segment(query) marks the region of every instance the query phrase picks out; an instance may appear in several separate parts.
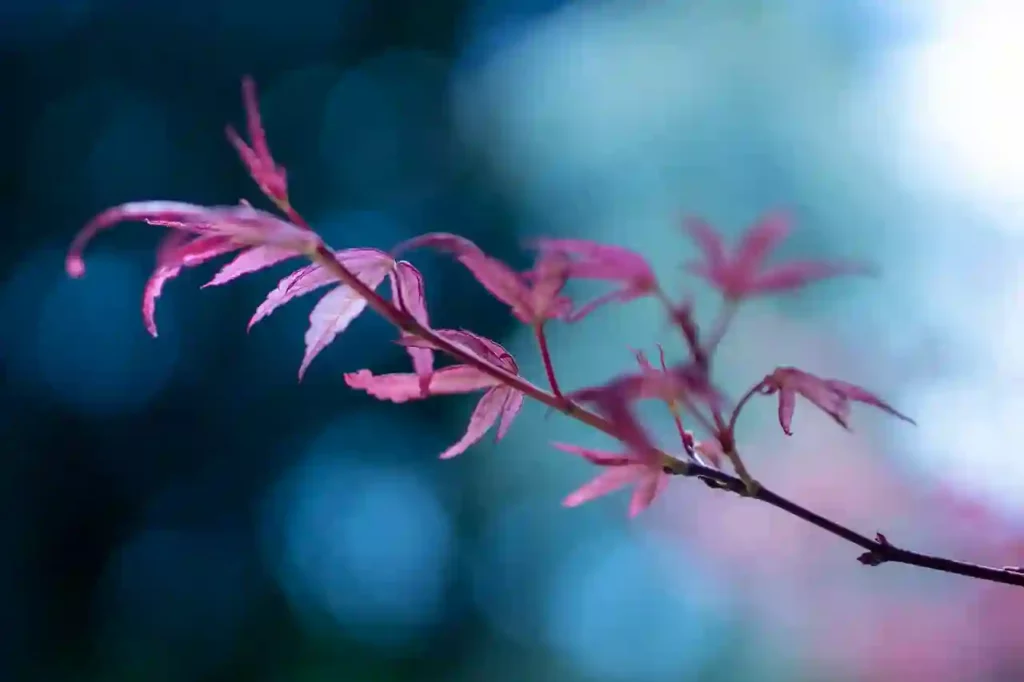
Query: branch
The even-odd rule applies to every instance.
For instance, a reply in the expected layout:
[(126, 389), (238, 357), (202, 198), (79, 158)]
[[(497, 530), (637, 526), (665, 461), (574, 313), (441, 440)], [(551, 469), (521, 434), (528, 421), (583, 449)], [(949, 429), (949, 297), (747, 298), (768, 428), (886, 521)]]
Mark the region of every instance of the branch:
[[(962, 562), (915, 552), (894, 546), (880, 533), (871, 539), (799, 505), (759, 485), (753, 490), (741, 479), (698, 463), (680, 460), (660, 451), (666, 474), (697, 478), (711, 487), (723, 489), (764, 502), (815, 526), (865, 550), (857, 559), (864, 565), (875, 566), (885, 563), (897, 563), (999, 583), (1024, 587), (1024, 568), (1012, 567), (996, 568)], [(441, 350), (458, 360), (474, 367), (545, 405), (613, 437), (618, 437), (615, 427), (601, 416), (573, 402), (537, 387), (519, 375), (510, 373), (479, 358), (471, 352), (449, 342), (398, 309), (362, 282), (335, 259), (329, 250), (324, 248), (310, 257), (335, 273), (342, 282), (350, 286), (366, 299), (370, 307), (400, 329), (429, 340)], [(735, 413), (730, 422), (735, 423)]]
[(713, 486), (756, 499), (779, 509), (865, 550), (857, 559), (866, 566), (875, 566), (885, 563), (898, 563), (993, 582), (1024, 587), (1024, 569), (1017, 567), (998, 568), (968, 563), (911, 551), (892, 545), (883, 534), (879, 533), (872, 539), (810, 510), (762, 486), (756, 493), (747, 496), (747, 488), (742, 480), (712, 468), (693, 463), (681, 462), (666, 466), (664, 470), (666, 474), (693, 477), (714, 482)]

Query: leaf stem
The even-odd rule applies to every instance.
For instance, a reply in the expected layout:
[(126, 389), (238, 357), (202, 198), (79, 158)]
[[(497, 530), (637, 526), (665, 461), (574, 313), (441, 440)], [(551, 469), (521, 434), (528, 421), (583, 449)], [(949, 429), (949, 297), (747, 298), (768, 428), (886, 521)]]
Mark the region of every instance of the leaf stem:
[(735, 438), (735, 427), (739, 416), (742, 410), (754, 395), (757, 395), (760, 390), (763, 386), (765, 382), (761, 381), (753, 386), (743, 395), (734, 408), (731, 414), (728, 424), (728, 432)]

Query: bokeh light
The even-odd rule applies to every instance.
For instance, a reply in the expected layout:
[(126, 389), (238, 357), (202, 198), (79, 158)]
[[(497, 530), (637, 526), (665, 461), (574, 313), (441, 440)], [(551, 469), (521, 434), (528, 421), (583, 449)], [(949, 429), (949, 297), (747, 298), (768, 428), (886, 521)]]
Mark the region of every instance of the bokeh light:
[[(681, 564), (679, 556), (673, 557), (673, 571), (687, 576), (681, 587), (672, 588), (671, 581), (654, 566), (649, 550), (635, 539), (612, 530), (598, 533), (579, 544), (565, 562), (556, 569), (549, 601), (547, 632), (553, 643), (588, 676), (596, 679), (625, 680), (641, 679), (664, 680), (676, 679), (686, 671), (700, 670), (716, 653), (714, 648), (727, 613), (727, 600), (717, 589), (711, 575), (703, 575), (694, 567)], [(686, 589), (686, 583), (691, 580), (701, 582), (701, 590)]]
[(504, 637), (526, 644), (535, 644), (542, 638), (545, 615), (544, 605), (552, 571), (561, 556), (568, 552), (578, 534), (578, 528), (557, 515), (558, 507), (537, 502), (521, 502), (504, 506), (484, 528), (472, 560), (472, 590), (475, 604), (493, 628)]
[(445, 71), (438, 59), (426, 53), (410, 51), (393, 51), (366, 61), (342, 76), (332, 89), (324, 110), (320, 141), (323, 162), (339, 193), (359, 208), (404, 199), (428, 197), (453, 170), (453, 156), (446, 139)]
[[(85, 160), (84, 172), (92, 188), (91, 204), (95, 206), (113, 205), (131, 198), (156, 198), (169, 183), (170, 170), (175, 164), (175, 149), (168, 130), (167, 113), (152, 103), (120, 93), (103, 102), (103, 106), (110, 114), (99, 133), (92, 141), (92, 148)], [(132, 167), (133, 173), (119, 173), (118, 169)], [(146, 150), (140, 157), (139, 150)]]
[(1024, 7), (1012, 0), (981, 0), (969, 3), (941, 0), (932, 4), (930, 33), (911, 51), (905, 63), (904, 97), (900, 106), (910, 119), (908, 129), (919, 134), (924, 171), (936, 172), (951, 191), (967, 192), (986, 203), (994, 216), (1009, 209), (1019, 215), (1024, 205), (1020, 188), (1024, 179), (1024, 138), (1019, 123), (1024, 114), (1024, 51), (1015, 28), (1024, 17)]
[[(145, 260), (136, 255), (99, 253), (90, 256), (87, 275), (80, 281), (68, 279), (62, 269), (63, 253), (47, 249), (29, 255), (5, 286), (0, 297), (8, 314), (23, 322), (4, 331), (4, 353), (13, 373), (27, 390), (40, 389), (71, 408), (91, 415), (143, 411), (172, 378), (180, 349), (174, 333), (166, 333), (157, 343), (146, 334), (141, 321), (140, 296), (147, 275)], [(173, 329), (173, 304), (162, 303), (159, 315), (164, 329)]]
[(455, 548), (450, 518), (430, 481), (408, 466), (398, 467), (379, 452), (371, 454), (346, 441), (345, 433), (359, 422), (343, 419), (319, 436), (305, 458), (277, 486), (268, 507), (270, 532), (279, 525), (280, 540), (269, 545), (279, 579), (296, 608), (315, 621), (324, 614), (351, 637), (373, 644), (393, 646), (415, 637), (441, 617), (451, 553)]

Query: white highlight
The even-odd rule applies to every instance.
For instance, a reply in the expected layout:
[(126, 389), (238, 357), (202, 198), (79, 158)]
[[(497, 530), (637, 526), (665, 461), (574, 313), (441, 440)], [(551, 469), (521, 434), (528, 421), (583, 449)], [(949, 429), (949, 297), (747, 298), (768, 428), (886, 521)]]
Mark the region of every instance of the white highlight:
[(970, 1), (940, 0), (933, 6), (935, 25), (934, 37), (909, 55), (904, 84), (905, 110), (911, 115), (910, 126), (922, 138), (925, 165), (932, 167), (983, 201), (997, 203), (1003, 208), (1024, 208), (1024, 44), (1020, 40), (1020, 27), (1024, 21), (1024, 5), (1017, 0), (982, 0)]

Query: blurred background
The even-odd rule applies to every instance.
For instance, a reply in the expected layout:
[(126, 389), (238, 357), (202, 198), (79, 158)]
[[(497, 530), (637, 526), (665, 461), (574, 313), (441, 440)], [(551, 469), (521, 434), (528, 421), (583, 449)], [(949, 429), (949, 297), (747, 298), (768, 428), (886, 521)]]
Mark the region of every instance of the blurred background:
[[(94, 242), (85, 279), (67, 280), (61, 258), (75, 230), (105, 206), (140, 198), (267, 206), (223, 137), (225, 123), (243, 124), (239, 79), (255, 76), (272, 149), (289, 171), (294, 204), (334, 246), (390, 246), (425, 230), (455, 231), (520, 267), (529, 264), (523, 241), (541, 234), (602, 240), (645, 252), (673, 293), (694, 295), (701, 320), (713, 317), (717, 300), (678, 268), (695, 253), (678, 228), (683, 215), (700, 214), (734, 237), (766, 209), (786, 208), (798, 225), (781, 256), (862, 259), (880, 266), (880, 277), (841, 281), (745, 307), (722, 349), (720, 382), (736, 395), (778, 365), (791, 365), (869, 386), (919, 421), (917, 429), (861, 409), (849, 434), (803, 406), (792, 439), (779, 434), (770, 402), (755, 403), (741, 426), (741, 448), (760, 481), (868, 535), (882, 529), (895, 544), (998, 566), (1023, 563), (1024, 328), (1019, 313), (1024, 287), (1024, 51), (1018, 38), (1024, 7), (1017, 0), (839, 1), (803, 0), (4, 0), (0, 5), (0, 202), (5, 222), (0, 264), (0, 500), (0, 678), (62, 682), (248, 680), (273, 682), (380, 681), (987, 681), (1024, 679), (1024, 591), (896, 566), (860, 567), (855, 549), (770, 508), (679, 480), (639, 519), (627, 522), (623, 494), (565, 511), (560, 499), (596, 472), (548, 446), (551, 439), (608, 448), (600, 436), (529, 404), (500, 446), (488, 440), (452, 462), (435, 457), (464, 430), (473, 400), (443, 397), (396, 407), (344, 387), (345, 370), (409, 371), (391, 329), (368, 313), (316, 360), (301, 385), (296, 378), (311, 297), (293, 302), (246, 334), (246, 321), (288, 266), (201, 291), (214, 268), (188, 272), (168, 286), (158, 308), (159, 339), (145, 334), (138, 305), (161, 230), (130, 224)], [(682, 350), (656, 306), (637, 302), (552, 331), (552, 351), (565, 386), (597, 384), (633, 366), (631, 348)], [(417, 252), (436, 325), (468, 327), (510, 347), (526, 376), (543, 381), (531, 338), (468, 275), (445, 259)]]

